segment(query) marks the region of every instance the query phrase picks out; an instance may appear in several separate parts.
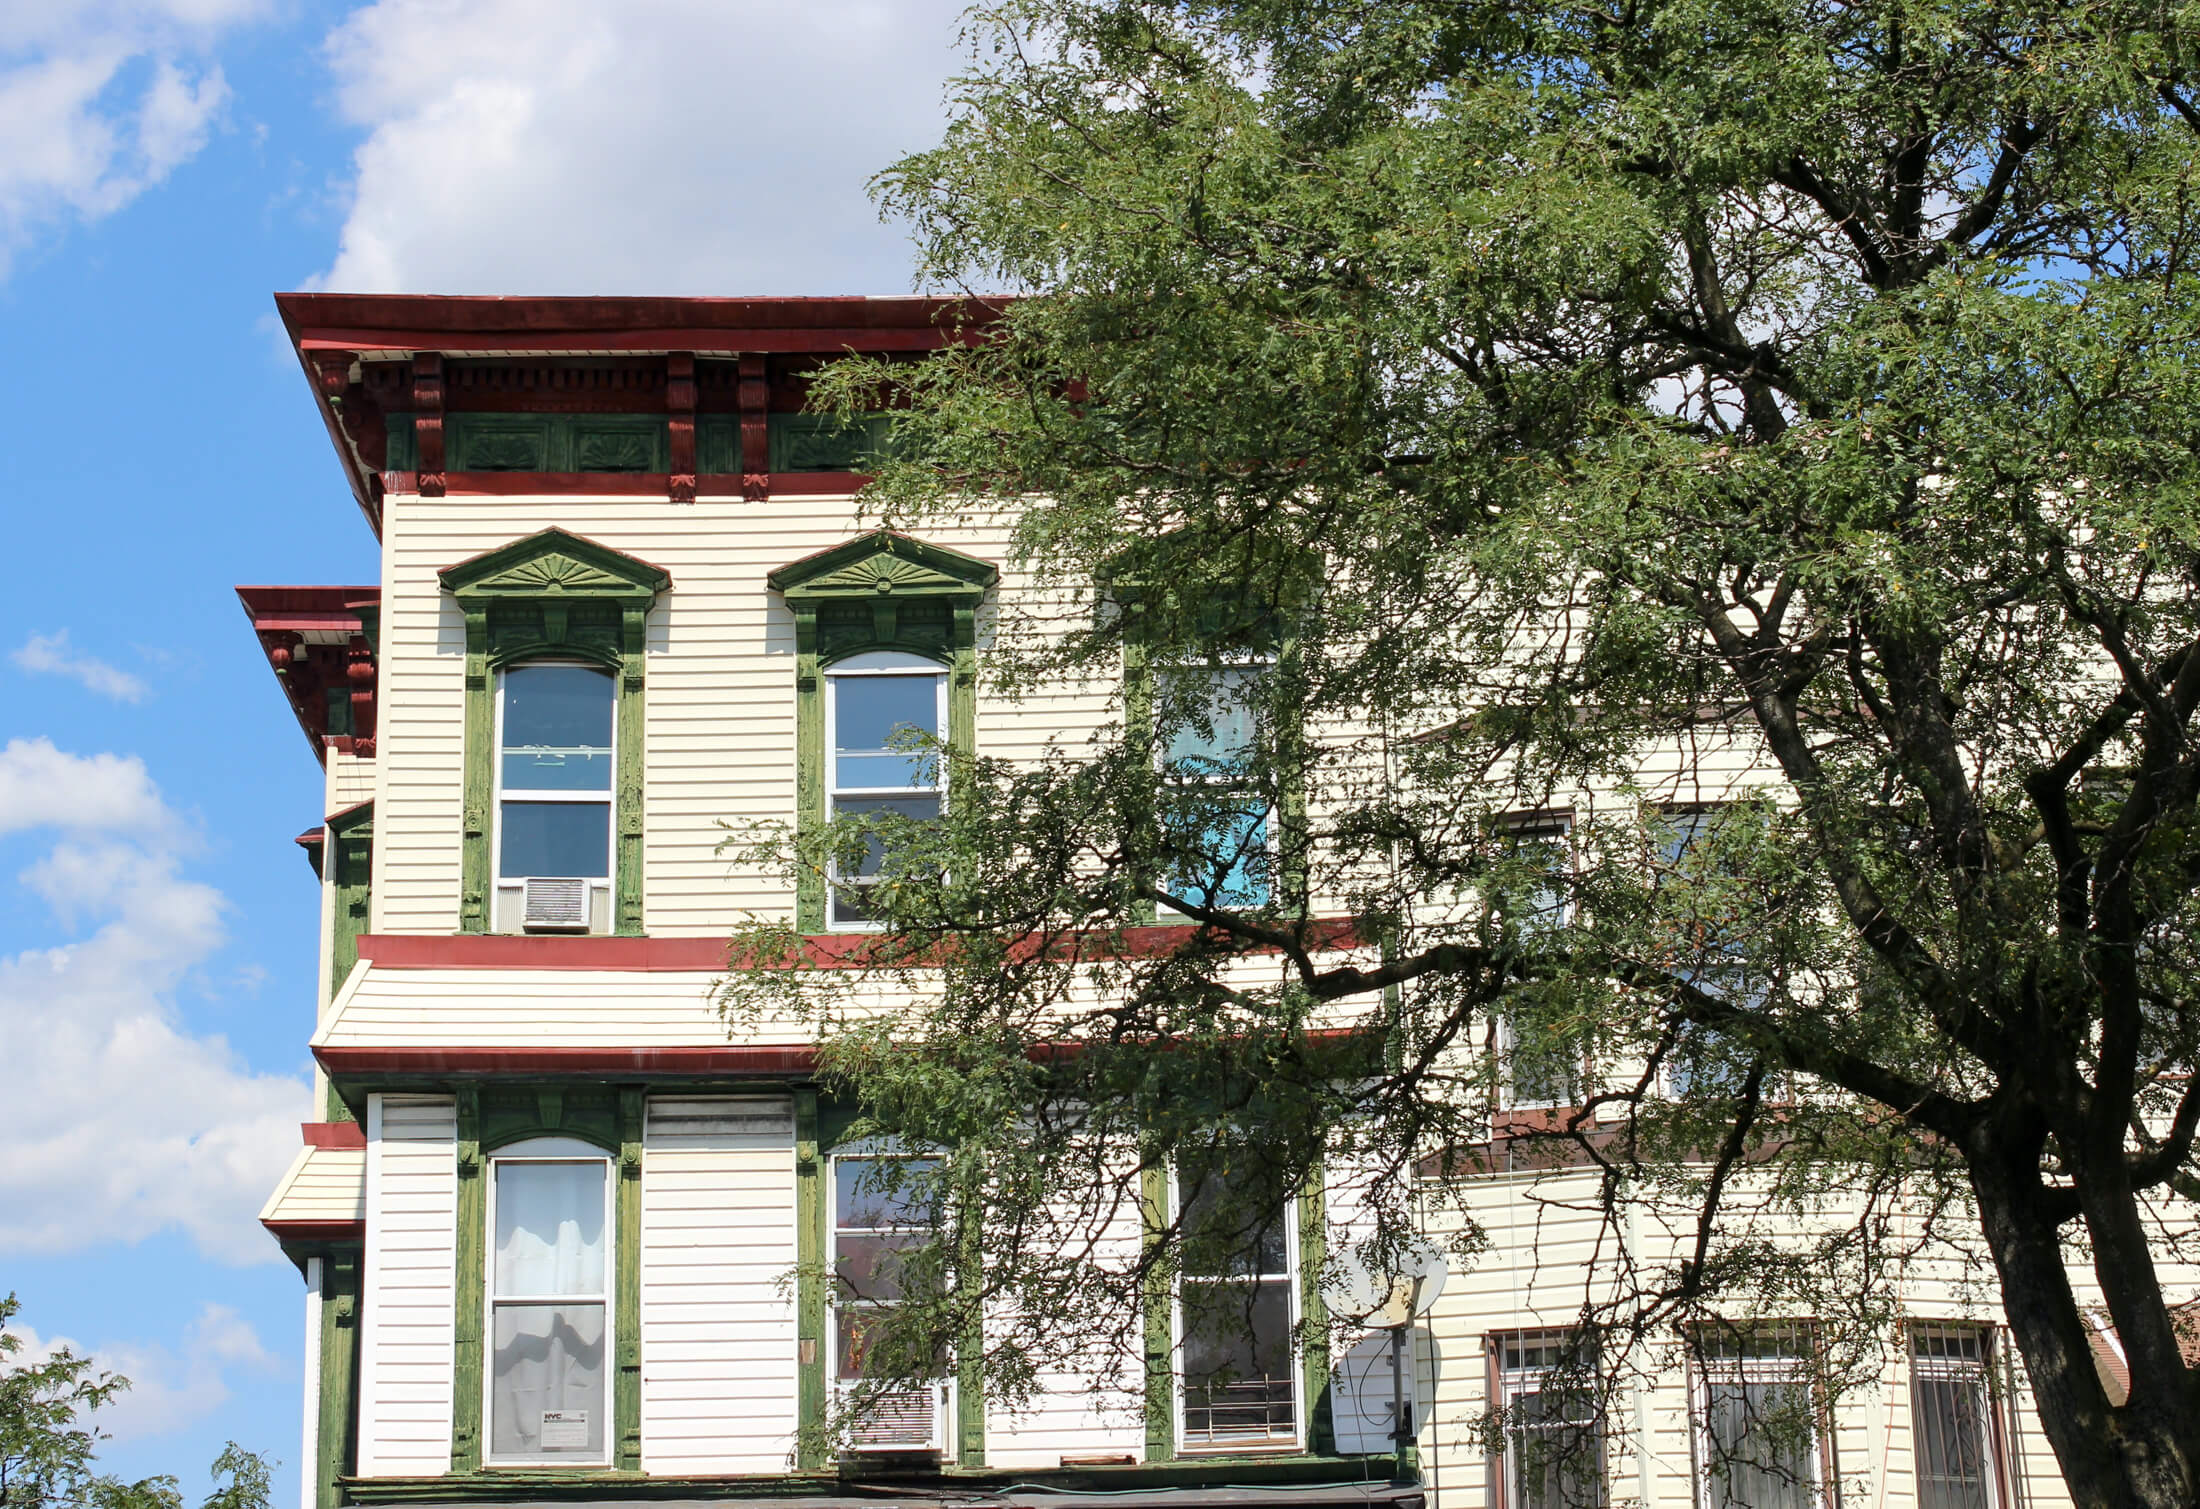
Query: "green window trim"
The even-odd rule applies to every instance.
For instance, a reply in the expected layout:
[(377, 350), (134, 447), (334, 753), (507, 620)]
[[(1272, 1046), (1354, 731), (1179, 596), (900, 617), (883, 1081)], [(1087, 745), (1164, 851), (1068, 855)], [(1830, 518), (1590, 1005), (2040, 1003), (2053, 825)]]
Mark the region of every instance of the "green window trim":
[[(455, 1280), (453, 1415), (451, 1473), (462, 1475), (483, 1473), (487, 1298), (487, 1164), (499, 1148), (539, 1137), (570, 1137), (601, 1147), (611, 1162), (614, 1185), (613, 1363), (611, 1382), (611, 1472), (641, 1472), (640, 1394), (640, 1243), (644, 1089), (639, 1086), (519, 1086), (462, 1086), (456, 1093), (459, 1180)], [(576, 1464), (568, 1470), (544, 1463), (526, 1470), (557, 1475), (603, 1474), (603, 1464)]]
[(329, 1251), (322, 1257), (319, 1318), (320, 1368), (317, 1396), (316, 1461), (307, 1467), (313, 1474), (316, 1509), (338, 1509), (344, 1501), (339, 1479), (352, 1473), (356, 1447), (358, 1339), (363, 1261), (358, 1249), (344, 1248)]
[[(1317, 1165), (1297, 1197), (1298, 1277), (1302, 1343), (1300, 1361), (1305, 1410), (1300, 1455), (1327, 1457), (1335, 1454), (1333, 1401), (1330, 1395), (1329, 1316), (1318, 1286), (1328, 1257), (1324, 1170)], [(1149, 1272), (1143, 1302), (1146, 1462), (1177, 1461), (1176, 1425), (1179, 1381), (1175, 1369), (1175, 1314), (1178, 1281), (1170, 1274)], [(1150, 1251), (1175, 1215), (1171, 1170), (1164, 1164), (1150, 1164), (1141, 1170), (1140, 1201), (1144, 1244)], [(1219, 1453), (1205, 1452), (1184, 1460), (1209, 1461)]]
[(562, 529), (551, 528), (446, 569), (438, 577), (464, 615), (466, 637), (464, 790), (459, 930), (479, 934), (491, 928), (494, 888), (493, 823), (497, 671), (538, 657), (580, 660), (611, 670), (616, 680), (616, 766), (614, 798), (613, 932), (637, 936), (643, 929), (643, 737), (647, 615), (671, 579), (662, 569)]
[[(975, 748), (976, 611), (985, 593), (998, 582), (998, 570), (989, 562), (882, 529), (769, 573), (769, 585), (780, 593), (795, 617), (797, 721), (797, 834), (807, 840), (826, 823), (824, 672), (837, 662), (869, 651), (901, 651), (940, 663), (949, 673), (946, 742), (950, 751), (967, 752)], [(796, 924), (802, 932), (822, 932), (827, 922), (824, 873), (805, 871), (797, 881)], [(956, 782), (951, 771), (948, 800), (954, 802)]]

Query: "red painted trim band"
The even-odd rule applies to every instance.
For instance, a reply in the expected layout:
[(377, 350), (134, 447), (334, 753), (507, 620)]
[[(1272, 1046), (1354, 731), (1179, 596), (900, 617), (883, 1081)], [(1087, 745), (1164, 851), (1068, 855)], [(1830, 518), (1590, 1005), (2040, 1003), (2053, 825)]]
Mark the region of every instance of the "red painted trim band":
[(305, 1145), (317, 1149), (363, 1149), (366, 1144), (364, 1127), (358, 1122), (305, 1122), (300, 1125)]
[(318, 1047), (314, 1056), (331, 1075), (424, 1074), (494, 1075), (499, 1074), (651, 1074), (755, 1077), (806, 1076), (815, 1072), (817, 1051), (812, 1046), (724, 1046), (641, 1048), (597, 1047)]
[[(445, 496), (670, 496), (670, 474), (628, 473), (466, 472), (446, 472)], [(769, 473), (769, 492), (786, 496), (831, 496), (855, 494), (872, 480), (871, 475), (848, 472)], [(739, 501), (744, 496), (744, 474), (700, 474), (695, 481), (698, 495)], [(388, 493), (405, 494), (418, 492), (418, 472), (406, 471), (381, 473)]]

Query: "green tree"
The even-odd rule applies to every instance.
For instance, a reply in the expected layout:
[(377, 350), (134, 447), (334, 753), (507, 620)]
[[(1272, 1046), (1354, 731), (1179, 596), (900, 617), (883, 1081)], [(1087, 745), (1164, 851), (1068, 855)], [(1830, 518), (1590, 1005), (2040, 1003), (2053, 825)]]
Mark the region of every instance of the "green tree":
[[(36, 1361), (21, 1361), (24, 1336), (7, 1328), (19, 1313), (19, 1299), (12, 1293), (0, 1300), (0, 1509), (181, 1509), (183, 1501), (175, 1476), (160, 1475), (132, 1482), (97, 1471), (96, 1452), (104, 1434), (86, 1420), (130, 1387), (129, 1379), (96, 1368), (93, 1360), (61, 1346)], [(269, 1468), (264, 1459), (230, 1442), (210, 1467), (217, 1482), (203, 1509), (269, 1509)]]
[[(1606, 1203), (1686, 1216), (1697, 1238), (1584, 1318), (1637, 1342), (1748, 1296), (1835, 1320), (1835, 1383), (1885, 1345), (1905, 1210), (1987, 1252), (2050, 1439), (2078, 1503), (2163, 1509), (2200, 1500), (2200, 1377), (2184, 1360), (2162, 1265), (2190, 1254), (2194, 1184), (2200, 660), (2195, 455), (2200, 11), (2127, 0), (1001, 0), (971, 14), (972, 55), (944, 141), (882, 176), (884, 204), (916, 227), (934, 283), (1019, 291), (973, 341), (924, 364), (843, 363), (824, 388), (846, 410), (898, 407), (898, 452), (871, 494), (894, 523), (1005, 507), (1023, 563), (1048, 581), (1104, 583), (1074, 631), (1011, 598), (985, 660), (996, 696), (1131, 672), (1123, 715), (1098, 738), (1021, 767), (960, 758), (948, 819), (871, 827), (892, 846), (881, 962), (944, 967), (948, 989), (874, 1022), (824, 972), (748, 971), (728, 986), (736, 1009), (796, 1001), (821, 1014), (829, 1062), (881, 1127), (944, 1144), (942, 1212), (987, 1211), (943, 1245), (984, 1257), (907, 1312), (934, 1318), (917, 1360), (1003, 1295), (1052, 1322), (987, 1343), (996, 1385), (1012, 1391), (1074, 1335), (1137, 1351), (1137, 1299), (1184, 1260), (1174, 1231), (1123, 1270), (1076, 1244), (1080, 1216), (1138, 1189), (1137, 1173), (1247, 1142), (1271, 1203), (1310, 1174), (1325, 1143), (1393, 1174), (1463, 1166), (1506, 1076), (1580, 1077), (1551, 1137), (1604, 1174)], [(1212, 745), (1215, 679), (1249, 663), (1250, 730), (1217, 780), (1168, 779), (1179, 740)], [(2133, 1363), (2129, 1400), (2113, 1406), (2091, 1365), (2083, 1277), (2101, 1296)], [(1172, 912), (1198, 925), (1161, 952), (1084, 958), (1078, 944)], [(1518, 815), (1573, 804), (1569, 868)], [(755, 857), (812, 866), (860, 840), (844, 831), (813, 847), (760, 841)], [(1756, 764), (1757, 794), (1698, 821), (1734, 759)], [(1408, 1227), (1400, 1176), (1376, 1192), (1383, 1241)], [(1260, 812), (1275, 840), (1223, 852)], [(1369, 950), (1331, 951), (1338, 917)]]

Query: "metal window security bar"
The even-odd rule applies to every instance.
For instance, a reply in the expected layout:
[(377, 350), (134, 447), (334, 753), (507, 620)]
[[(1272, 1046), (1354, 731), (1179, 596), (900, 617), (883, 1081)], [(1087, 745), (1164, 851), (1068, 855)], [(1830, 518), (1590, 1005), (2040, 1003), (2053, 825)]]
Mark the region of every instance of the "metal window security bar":
[[(926, 821), (941, 816), (946, 798), (946, 774), (937, 747), (947, 725), (948, 674), (942, 666), (912, 655), (876, 651), (839, 662), (826, 673), (827, 818), (894, 816)], [(881, 877), (889, 856), (884, 838), (870, 838), (853, 872), (835, 866), (829, 885), (829, 924), (837, 929), (878, 926), (880, 914), (868, 893)]]
[(1593, 1360), (1577, 1356), (1573, 1333), (1541, 1330), (1498, 1337), (1498, 1366), (1503, 1425), (1504, 1509), (1604, 1509), (1607, 1499), (1602, 1425), (1593, 1391)]
[(1760, 1329), (1722, 1329), (1697, 1334), (1693, 1385), (1698, 1489), (1700, 1509), (1818, 1509), (1822, 1457), (1807, 1331), (1796, 1327), (1768, 1327)]
[[(934, 1223), (930, 1210), (921, 1205), (906, 1180), (930, 1173), (935, 1166), (927, 1159), (843, 1154), (832, 1159), (832, 1377), (844, 1396), (867, 1378), (871, 1340), (903, 1295), (903, 1255), (933, 1239)], [(946, 1383), (930, 1382), (882, 1391), (866, 1401), (850, 1430), (849, 1446), (856, 1451), (943, 1451)]]
[(493, 1465), (557, 1463), (604, 1465), (609, 1462), (609, 1358), (613, 1343), (609, 1294), (612, 1217), (610, 1161), (600, 1150), (569, 1138), (542, 1138), (512, 1145), (490, 1158), (489, 1221), (493, 1239), (488, 1261), (487, 1461)]
[(1163, 837), (1176, 858), (1163, 888), (1193, 905), (1235, 908), (1266, 906), (1273, 894), (1275, 811), (1253, 777), (1253, 762), (1258, 753), (1256, 708), (1262, 685), (1274, 667), (1264, 660), (1233, 660), (1224, 664), (1167, 666), (1158, 677), (1159, 709), (1166, 735), (1159, 750)]
[(1178, 1331), (1181, 1373), (1179, 1441), (1189, 1449), (1291, 1445), (1299, 1439), (1298, 1374), (1294, 1343), (1297, 1309), (1295, 1202), (1287, 1200), (1275, 1211), (1250, 1213), (1230, 1197), (1231, 1171), (1227, 1154), (1179, 1166), (1177, 1195), (1186, 1256), (1178, 1287)]
[(1982, 1326), (1919, 1323), (1911, 1326), (1911, 1390), (1914, 1470), (1918, 1509), (2002, 1509), (1990, 1369), (1992, 1361), (1991, 1334)]
[(499, 931), (609, 931), (616, 699), (614, 677), (595, 666), (559, 662), (532, 662), (508, 668), (501, 674), (497, 712), (496, 815), (497, 895), (496, 926)]

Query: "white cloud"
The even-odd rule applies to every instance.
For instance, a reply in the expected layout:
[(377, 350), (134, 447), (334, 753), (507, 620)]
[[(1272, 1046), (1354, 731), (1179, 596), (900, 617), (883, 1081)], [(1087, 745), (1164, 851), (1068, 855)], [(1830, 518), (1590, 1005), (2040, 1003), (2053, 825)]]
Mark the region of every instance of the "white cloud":
[(91, 1417), (91, 1423), (120, 1443), (168, 1433), (211, 1415), (231, 1396), (226, 1374), (236, 1369), (265, 1373), (278, 1371), (283, 1364), (266, 1350), (253, 1327), (233, 1308), (208, 1301), (185, 1331), (178, 1349), (140, 1341), (105, 1342), (91, 1347), (65, 1336), (44, 1337), (26, 1325), (11, 1325), (9, 1329), (24, 1342), (15, 1359), (18, 1365), (30, 1365), (64, 1349), (92, 1359), (96, 1370), (129, 1378), (131, 1386)]
[(0, 137), (9, 147), (0, 157), (0, 278), (4, 278), (14, 256), (41, 236), (73, 220), (93, 222), (122, 208), (201, 150), (230, 99), (229, 84), (206, 52), (225, 31), (260, 14), (266, 0), (18, 0), (0, 9)]
[(97, 694), (121, 701), (138, 702), (149, 690), (143, 679), (70, 646), (68, 629), (61, 629), (50, 635), (32, 634), (23, 645), (10, 653), (14, 664), (33, 673), (54, 674), (73, 679)]
[(900, 233), (879, 223), (864, 188), (872, 173), (940, 135), (942, 83), (959, 60), (957, 21), (965, 0), (625, 0), (376, 0), (337, 28), (326, 47), (343, 113), (369, 133), (355, 155), (352, 205), (334, 265), (314, 283), (347, 292), (728, 294), (891, 293), (907, 290), (914, 258)]
[(49, 850), (17, 877), (27, 892), (47, 905), (61, 927), (97, 924), (85, 937), (0, 958), (0, 1064), (6, 1065), (7, 1089), (0, 1105), (0, 1251), (63, 1252), (180, 1228), (211, 1258), (242, 1264), (278, 1255), (253, 1216), (293, 1154), (311, 1095), (302, 1078), (254, 1072), (220, 1036), (196, 1036), (179, 1021), (173, 998), (224, 942), (225, 900), (218, 891), (181, 873), (190, 830), (167, 806), (136, 757), (72, 755), (36, 738), (0, 748), (0, 832), (44, 826), (63, 830)]

